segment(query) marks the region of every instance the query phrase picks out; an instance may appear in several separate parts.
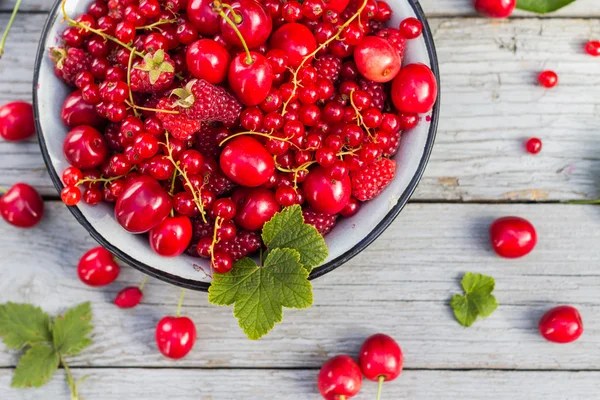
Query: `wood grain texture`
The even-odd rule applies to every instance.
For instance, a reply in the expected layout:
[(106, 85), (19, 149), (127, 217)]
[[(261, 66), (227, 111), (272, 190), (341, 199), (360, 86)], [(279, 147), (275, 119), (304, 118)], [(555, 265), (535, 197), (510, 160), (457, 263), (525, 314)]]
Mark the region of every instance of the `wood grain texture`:
[[(505, 205), (413, 204), (408, 206), (394, 223), (373, 245), (347, 264), (314, 282), (315, 306), (305, 311), (286, 310), (284, 321), (262, 340), (254, 342), (245, 338), (230, 310), (208, 304), (205, 293), (188, 292), (182, 311), (197, 323), (199, 338), (193, 352), (176, 364), (180, 367), (316, 368), (331, 355), (346, 352), (356, 354), (362, 341), (370, 334), (380, 331), (393, 335), (401, 344), (406, 355), (406, 367), (434, 369), (597, 369), (600, 364), (600, 310), (598, 254), (600, 209), (590, 206), (546, 205)], [(34, 302), (54, 314), (86, 300), (92, 301), (94, 314), (94, 344), (73, 361), (75, 366), (148, 367), (174, 367), (173, 363), (160, 356), (154, 345), (154, 328), (160, 318), (175, 311), (179, 289), (153, 279), (148, 283), (143, 304), (132, 310), (120, 310), (111, 303), (117, 291), (127, 285), (138, 285), (143, 275), (125, 266), (117, 283), (105, 289), (91, 289), (78, 281), (75, 269), (79, 257), (95, 244), (62, 205), (51, 202), (43, 223), (35, 230), (19, 230), (0, 224), (0, 253), (4, 255), (0, 285), (0, 304), (9, 301)], [(450, 297), (460, 291), (459, 279), (467, 270), (495, 276), (497, 298), (501, 306), (492, 316), (468, 329), (461, 327), (454, 319), (448, 304)], [(536, 226), (540, 240), (534, 252), (521, 260), (507, 260), (496, 257), (490, 249), (487, 230), (492, 219), (505, 215), (519, 215), (529, 219)], [(583, 337), (573, 345), (561, 346), (544, 341), (537, 332), (537, 322), (546, 309), (564, 303), (576, 305), (583, 315), (585, 330)], [(0, 350), (0, 367), (15, 365), (13, 355)]]
[[(600, 24), (594, 20), (545, 20), (521, 19), (499, 22), (481, 19), (436, 19), (430, 20), (436, 39), (442, 77), (442, 110), (439, 130), (431, 161), (413, 199), (428, 200), (543, 201), (594, 198), (599, 196), (600, 159), (598, 155), (600, 122), (600, 62), (581, 51), (583, 42), (593, 36), (600, 37)], [(5, 55), (0, 63), (0, 103), (16, 99), (30, 99), (33, 59), (44, 15), (28, 15), (17, 21), (14, 30), (19, 42), (9, 41)], [(42, 193), (55, 196), (56, 192), (48, 178), (37, 144), (33, 141), (20, 144), (0, 143), (0, 186), (7, 186), (19, 181), (26, 181), (38, 187)], [(552, 91), (535, 86), (536, 73), (546, 68), (554, 68), (560, 74), (560, 85)], [(542, 137), (544, 148), (536, 157), (524, 153), (524, 141), (531, 136)], [(5, 15), (0, 17), (0, 25), (7, 20)]]
[[(428, 17), (454, 17), (477, 16), (477, 14), (472, 6), (472, 0), (420, 0), (421, 5)], [(543, 16), (546, 17), (592, 17), (600, 15), (600, 4), (595, 0), (577, 0), (576, 2), (554, 13)], [(26, 11), (41, 12), (49, 10), (57, 0), (23, 0), (21, 6), (21, 10)], [(16, 0), (5, 0), (0, 5), (0, 11), (11, 11)], [(513, 16), (536, 18), (536, 14), (516, 10)]]
[[(80, 387), (80, 395), (87, 400), (158, 399), (173, 398), (179, 400), (229, 400), (233, 399), (256, 400), (279, 400), (283, 399), (306, 400), (321, 399), (316, 386), (317, 370), (223, 370), (151, 369), (74, 369), (75, 376), (90, 375)], [(398, 380), (384, 384), (382, 397), (388, 399), (451, 400), (462, 398), (506, 400), (525, 399), (563, 400), (567, 399), (588, 400), (597, 399), (597, 384), (600, 372), (558, 372), (476, 371), (404, 371)], [(9, 389), (12, 372), (8, 370), (0, 370), (0, 398), (7, 400), (65, 399), (70, 396), (62, 373), (57, 373), (48, 385), (41, 389)], [(353, 400), (375, 399), (377, 385), (373, 382), (363, 381), (362, 390)]]

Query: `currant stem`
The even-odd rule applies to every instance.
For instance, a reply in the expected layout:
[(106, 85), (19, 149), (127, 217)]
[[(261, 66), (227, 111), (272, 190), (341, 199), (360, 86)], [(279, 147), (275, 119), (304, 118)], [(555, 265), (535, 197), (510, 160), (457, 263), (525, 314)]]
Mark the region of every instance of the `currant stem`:
[(221, 226), (223, 221), (222, 218), (218, 217), (215, 220), (215, 222), (213, 232), (213, 238), (210, 249), (211, 261), (210, 265), (212, 270), (212, 266), (214, 263), (214, 247), (220, 240), (217, 236), (218, 228), (219, 230)]
[(358, 126), (365, 130), (370, 138), (373, 139), (373, 137), (371, 133), (369, 128), (364, 124), (364, 121), (362, 116), (360, 112), (356, 106), (354, 102), (353, 96), (356, 90), (352, 90), (350, 93), (349, 99), (352, 106), (355, 112), (357, 123)]
[(181, 308), (183, 303), (185, 293), (185, 289), (182, 289), (181, 291), (179, 300), (175, 316), (178, 317), (179, 317), (181, 312)]
[(272, 136), (272, 134), (268, 134), (260, 132), (250, 131), (247, 131), (243, 132), (239, 132), (235, 134), (229, 136), (222, 140), (219, 144), (219, 146), (221, 146), (226, 142), (236, 137), (246, 135), (255, 135), (264, 137), (270, 139), (282, 141), (286, 142), (290, 140), (292, 138), (280, 138)]
[(385, 377), (383, 376), (379, 376), (378, 381), (379, 382), (378, 387), (376, 400), (380, 400), (381, 396), (382, 388), (384, 380), (385, 382)]
[(235, 12), (234, 8), (230, 5), (226, 3), (221, 3), (221, 6), (226, 8), (230, 10), (232, 16), (235, 23), (238, 24), (242, 22), (242, 17)]
[(139, 286), (140, 287), (138, 287), (140, 291), (143, 291), (143, 289), (149, 278), (148, 274), (143, 280)]
[(241, 33), (234, 22), (220, 9), (218, 12), (221, 17), (230, 25), (237, 35), (241, 42), (244, 49), (246, 53), (247, 57), (246, 61), (247, 65), (251, 65), (253, 62), (249, 49)]
[(71, 392), (71, 399), (74, 400), (79, 400), (79, 396), (77, 392), (77, 387), (70, 369), (61, 353), (59, 356), (60, 357), (60, 361), (67, 375), (67, 382)]
[(129, 102), (126, 102), (129, 106), (135, 109), (143, 110), (147, 111), (160, 112), (170, 114), (179, 114), (179, 111), (173, 110), (172, 111), (145, 107), (136, 105)]
[(135, 28), (139, 30), (144, 30), (148, 29), (151, 30), (157, 26), (165, 24), (174, 23), (178, 22), (177, 21), (176, 19), (169, 19), (165, 20), (160, 20), (154, 23), (148, 25), (137, 27)]
[(96, 34), (102, 37), (107, 40), (110, 40), (118, 44), (139, 56), (143, 57), (144, 55), (143, 53), (139, 52), (130, 46), (122, 42), (116, 38), (112, 36), (105, 34), (103, 31), (92, 28), (85, 24), (80, 23), (74, 20), (67, 15), (65, 8), (66, 4), (66, 0), (63, 0), (61, 6), (62, 11), (64, 18), (68, 21), (71, 26), (75, 26), (88, 31)]
[(317, 47), (313, 52), (304, 57), (300, 64), (295, 71), (292, 71), (292, 81), (294, 85), (294, 88), (291, 95), (288, 100), (284, 102), (281, 114), (285, 115), (287, 107), (291, 100), (294, 96), (299, 85), (298, 78), (298, 73), (302, 68), (306, 62), (314, 57), (320, 50), (324, 48), (330, 43), (335, 40), (339, 38), (344, 29), (352, 23), (356, 18), (360, 16), (367, 4), (368, 0), (364, 0), (361, 6), (356, 13), (349, 18), (345, 23), (338, 28), (338, 32), (330, 38)]
[(133, 107), (135, 117), (139, 117), (140, 115), (136, 108), (133, 97), (133, 93), (131, 87), (131, 71), (134, 53), (130, 51), (129, 61), (128, 59), (127, 76), (127, 84), (129, 91), (129, 95), (130, 101)]
[(2, 38), (0, 44), (0, 56), (1, 58), (4, 52), (4, 48), (8, 35), (9, 32), (16, 17), (18, 10), (20, 6), (21, 0), (17, 0), (10, 18), (6, 28), (2, 36)]

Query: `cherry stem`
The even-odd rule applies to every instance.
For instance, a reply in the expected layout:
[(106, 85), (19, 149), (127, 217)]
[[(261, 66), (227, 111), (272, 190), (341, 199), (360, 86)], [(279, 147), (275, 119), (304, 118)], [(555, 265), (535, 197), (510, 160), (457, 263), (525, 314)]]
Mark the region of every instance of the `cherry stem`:
[(175, 316), (178, 317), (179, 317), (181, 312), (181, 308), (183, 303), (185, 293), (185, 289), (182, 289), (181, 291), (179, 300)]
[(240, 40), (245, 51), (247, 56), (246, 63), (247, 65), (251, 65), (253, 62), (249, 49), (241, 33), (234, 22), (221, 10), (223, 9), (219, 9), (218, 12), (221, 17), (231, 26)]
[(20, 6), (21, 0), (17, 0), (7, 26), (3, 34), (0, 44), (0, 56), (1, 58), (4, 52), (4, 47), (10, 30), (18, 12), (18, 10)]
[(144, 30), (148, 29), (151, 30), (156, 27), (160, 25), (172, 23), (176, 23), (178, 21), (175, 19), (169, 19), (165, 20), (160, 20), (151, 24), (143, 26), (137, 27), (135, 28), (139, 30)]
[(140, 287), (138, 287), (140, 291), (143, 291), (143, 289), (149, 278), (148, 274), (143, 280), (139, 286)]
[(87, 24), (80, 23), (70, 18), (66, 12), (65, 8), (66, 4), (66, 0), (63, 0), (61, 6), (62, 12), (64, 17), (72, 26), (76, 26), (87, 31), (97, 34), (105, 39), (110, 40), (118, 44), (139, 56), (143, 57), (144, 55), (143, 53), (139, 52), (133, 48), (114, 37), (106, 34), (103, 31), (89, 27)]
[(221, 146), (226, 142), (236, 137), (246, 135), (255, 135), (264, 137), (270, 139), (282, 141), (286, 142), (290, 140), (292, 138), (280, 138), (276, 137), (271, 134), (261, 133), (263, 132), (248, 131), (244, 131), (246, 132), (239, 132), (235, 134), (229, 136), (222, 140), (219, 144), (219, 146)]
[(1, 194), (5, 194), (7, 191), (4, 187), (0, 187), (0, 192)]
[(385, 377), (383, 376), (379, 376), (378, 381), (379, 382), (378, 387), (376, 400), (380, 400), (381, 396), (382, 389), (383, 385), (384, 380), (385, 382)]
[(233, 20), (236, 24), (240, 24), (242, 21), (242, 17), (235, 12), (234, 8), (230, 5), (226, 3), (221, 3), (221, 6), (226, 8), (229, 9), (233, 18)]
[(287, 106), (296, 93), (296, 91), (299, 85), (298, 79), (297, 77), (299, 72), (307, 61), (313, 58), (320, 50), (324, 48), (330, 43), (335, 40), (339, 38), (344, 29), (352, 23), (362, 12), (366, 6), (369, 0), (364, 0), (361, 6), (356, 13), (349, 18), (345, 23), (338, 28), (338, 32), (330, 38), (317, 47), (313, 52), (304, 57), (300, 64), (295, 71), (292, 71), (292, 81), (294, 84), (294, 88), (288, 100), (284, 102), (281, 114), (285, 115)]
[(77, 392), (77, 385), (74, 379), (70, 369), (61, 353), (59, 356), (60, 357), (60, 361), (67, 375), (67, 382), (71, 392), (71, 399), (74, 400), (78, 400), (79, 396)]
[(129, 91), (129, 96), (132, 107), (133, 105), (134, 115), (137, 117), (141, 116), (140, 115), (136, 108), (133, 97), (133, 93), (131, 87), (131, 71), (134, 53), (135, 52), (130, 52), (129, 61), (128, 59), (127, 76), (127, 84)]
[(599, 205), (600, 203), (600, 199), (596, 199), (598, 200), (577, 200), (569, 201), (568, 204), (581, 205)]

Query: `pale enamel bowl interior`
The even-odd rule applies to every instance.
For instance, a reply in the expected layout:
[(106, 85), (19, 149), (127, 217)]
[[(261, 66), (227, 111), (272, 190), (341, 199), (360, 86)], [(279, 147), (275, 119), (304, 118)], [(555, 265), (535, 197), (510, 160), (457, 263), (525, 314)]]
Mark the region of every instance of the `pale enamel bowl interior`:
[[(403, 134), (399, 151), (394, 157), (397, 163), (397, 175), (391, 185), (377, 198), (364, 204), (357, 215), (349, 219), (341, 219), (333, 231), (326, 238), (329, 250), (329, 256), (325, 264), (314, 271), (312, 277), (323, 275), (345, 262), (366, 247), (392, 222), (413, 192), (427, 162), (435, 134), (438, 113), (437, 106), (431, 114), (422, 116), (421, 121), (416, 128)], [(198, 266), (207, 269), (206, 260), (191, 257), (184, 255), (174, 258), (165, 258), (152, 253), (145, 235), (131, 235), (121, 228), (114, 219), (112, 206), (105, 203), (90, 207), (82, 202), (71, 210), (74, 215), (98, 242), (129, 264), (151, 275), (177, 285), (205, 291), (210, 281), (207, 275), (197, 270)], [(48, 48), (57, 45), (59, 33), (66, 28), (61, 22), (62, 16), (58, 4), (51, 13), (41, 40), (34, 79), (34, 98), (40, 143), (48, 169), (57, 189), (63, 188), (59, 177), (63, 170), (69, 166), (62, 152), (63, 140), (68, 131), (60, 119), (60, 112), (63, 101), (72, 89), (63, 84), (54, 74), (53, 65), (48, 56)], [(403, 64), (419, 62), (432, 66), (437, 75), (437, 65), (431, 36), (427, 26), (423, 37), (409, 41)], [(389, 0), (394, 12), (390, 26), (397, 26), (402, 19), (422, 13), (419, 6), (408, 0)], [(89, 0), (69, 0), (66, 8), (69, 15), (73, 17), (86, 10)]]

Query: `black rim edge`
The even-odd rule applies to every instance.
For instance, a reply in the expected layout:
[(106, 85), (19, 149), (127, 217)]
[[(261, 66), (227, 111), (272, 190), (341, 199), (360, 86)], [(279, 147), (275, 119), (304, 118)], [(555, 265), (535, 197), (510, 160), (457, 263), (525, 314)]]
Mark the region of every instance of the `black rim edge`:
[[(427, 20), (418, 0), (408, 0), (416, 15), (423, 24), (423, 34), (429, 57), (432, 70), (438, 82), (438, 96), (432, 112), (431, 122), (423, 155), (416, 172), (396, 204), (386, 215), (375, 228), (352, 248), (335, 259), (313, 270), (309, 277), (310, 280), (320, 277), (332, 271), (350, 260), (376, 240), (383, 232), (398, 216), (414, 192), (424, 172), (431, 154), (437, 131), (439, 116), (441, 84), (437, 57), (432, 35)], [(81, 212), (78, 207), (67, 207), (80, 224), (88, 231), (91, 237), (117, 257), (138, 270), (158, 279), (183, 288), (207, 292), (211, 283), (197, 281), (184, 278), (154, 268), (131, 257), (114, 246), (98, 233)], [(34, 68), (33, 85), (33, 92), (34, 115), (38, 139), (43, 159), (55, 188), (60, 192), (63, 188), (62, 182), (50, 159), (43, 132), (41, 128), (39, 112), (37, 107), (38, 101), (37, 91), (41, 64), (46, 52), (45, 46), (51, 27), (56, 19), (61, 0), (57, 0), (50, 12), (44, 26), (38, 47)]]

